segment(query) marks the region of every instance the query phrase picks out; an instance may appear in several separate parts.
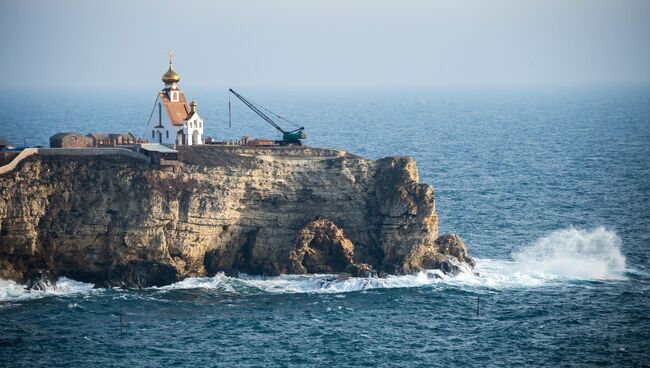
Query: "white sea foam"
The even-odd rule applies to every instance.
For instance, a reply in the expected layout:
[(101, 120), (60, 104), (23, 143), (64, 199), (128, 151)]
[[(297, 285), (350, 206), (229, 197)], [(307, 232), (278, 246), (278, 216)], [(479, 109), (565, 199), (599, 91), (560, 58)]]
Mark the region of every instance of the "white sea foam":
[[(461, 272), (452, 277), (443, 274), (438, 270), (427, 270), (414, 275), (390, 276), (383, 278), (341, 278), (335, 275), (283, 275), (275, 277), (243, 276), (235, 278), (219, 274), (213, 277), (189, 278), (171, 285), (150, 289), (164, 292), (187, 289), (204, 289), (227, 293), (314, 293), (329, 294), (378, 289), (435, 286), (447, 286), (463, 288), (484, 288), (495, 289), (535, 287), (570, 280), (625, 280), (625, 259), (620, 250), (621, 241), (615, 232), (600, 227), (590, 230), (581, 230), (572, 228), (555, 231), (514, 252), (510, 260), (477, 259), (477, 266), (473, 270), (461, 263)], [(60, 278), (56, 289), (41, 291), (27, 291), (23, 286), (12, 281), (0, 280), (0, 301), (31, 299), (54, 295), (65, 295), (90, 291), (94, 286), (65, 278)]]
[(359, 278), (355, 277), (345, 278), (341, 278), (331, 275), (286, 275), (270, 278), (248, 277), (241, 278), (243, 282), (250, 286), (265, 292), (274, 293), (339, 293), (355, 291), (375, 289), (396, 288), (415, 287), (429, 285), (435, 277), (434, 275), (441, 275), (437, 269), (436, 271), (422, 272), (414, 275), (396, 276), (389, 276), (385, 278)]
[(438, 277), (448, 278), (435, 269), (413, 275), (397, 276), (389, 276), (385, 278), (359, 278), (355, 277), (341, 278), (336, 275), (322, 274), (300, 275), (283, 275), (272, 277), (241, 275), (237, 278), (230, 277), (220, 274), (213, 277), (205, 277), (189, 278), (175, 284), (155, 289), (166, 290), (191, 289), (212, 289), (230, 292), (256, 292), (284, 294), (289, 293), (314, 293), (331, 294), (373, 289), (396, 288), (415, 287), (429, 285)]
[(13, 281), (0, 279), (0, 301), (11, 301), (32, 299), (36, 299), (51, 296), (63, 296), (86, 292), (93, 290), (94, 285), (73, 280), (65, 277), (60, 277), (57, 282), (56, 288), (50, 288), (43, 290), (27, 290), (24, 285), (17, 283)]
[(273, 293), (339, 293), (375, 289), (432, 286), (474, 287), (495, 289), (535, 287), (555, 282), (563, 282), (567, 280), (616, 280), (625, 279), (625, 259), (620, 250), (621, 242), (615, 232), (600, 227), (592, 230), (580, 230), (572, 228), (555, 231), (514, 252), (511, 260), (485, 259), (477, 259), (477, 265), (473, 270), (465, 265), (461, 265), (461, 272), (453, 277), (444, 275), (438, 270), (428, 270), (414, 275), (390, 276), (383, 278), (339, 278), (333, 275), (285, 275), (274, 277), (266, 277), (242, 276), (238, 278), (230, 278), (222, 274), (207, 278), (191, 278), (161, 289), (212, 288), (234, 292), (246, 290)]
[(227, 283), (228, 279), (222, 273), (214, 277), (196, 277), (188, 278), (170, 285), (159, 287), (153, 287), (149, 289), (167, 290), (200, 289), (219, 290), (229, 292), (236, 292), (231, 283)]

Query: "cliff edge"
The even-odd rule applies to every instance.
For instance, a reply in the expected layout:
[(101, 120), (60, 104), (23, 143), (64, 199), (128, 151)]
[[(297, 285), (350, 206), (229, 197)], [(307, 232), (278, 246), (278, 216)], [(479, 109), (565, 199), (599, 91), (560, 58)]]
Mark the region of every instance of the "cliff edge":
[(359, 276), (410, 273), (426, 268), (437, 268), (452, 274), (460, 261), (473, 265), (462, 241), (457, 235), (438, 236), (438, 220), (435, 210), (434, 188), (419, 182), (415, 160), (405, 157), (391, 157), (374, 161), (332, 150), (259, 150), (198, 146), (179, 148), (180, 165), (173, 171), (162, 171), (142, 160), (120, 155), (36, 154), (24, 159), (15, 169), (0, 176), (0, 277), (23, 281), (36, 271), (106, 286), (142, 287), (168, 284), (190, 276), (212, 275), (218, 272), (275, 275), (283, 273), (348, 273)]

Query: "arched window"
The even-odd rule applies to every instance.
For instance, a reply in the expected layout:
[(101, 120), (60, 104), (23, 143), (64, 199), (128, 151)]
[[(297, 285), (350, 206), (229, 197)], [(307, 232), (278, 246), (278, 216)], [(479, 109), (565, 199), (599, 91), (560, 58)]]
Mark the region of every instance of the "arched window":
[(166, 137), (168, 140), (169, 136), (169, 132), (170, 131), (166, 130)]
[(155, 138), (155, 132), (156, 131), (152, 130), (152, 139)]
[(202, 122), (199, 122), (199, 128), (202, 128)]

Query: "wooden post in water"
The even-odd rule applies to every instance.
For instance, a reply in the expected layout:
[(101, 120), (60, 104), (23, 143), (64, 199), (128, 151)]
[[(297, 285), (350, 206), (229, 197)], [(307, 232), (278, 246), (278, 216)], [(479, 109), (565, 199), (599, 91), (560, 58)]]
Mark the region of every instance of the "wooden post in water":
[(476, 314), (478, 318), (480, 315), (480, 296), (481, 295), (477, 296), (477, 303)]

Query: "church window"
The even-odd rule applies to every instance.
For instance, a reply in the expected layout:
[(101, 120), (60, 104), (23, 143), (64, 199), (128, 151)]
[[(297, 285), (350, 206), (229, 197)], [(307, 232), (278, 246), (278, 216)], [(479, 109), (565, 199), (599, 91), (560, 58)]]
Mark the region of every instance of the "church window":
[(155, 138), (155, 132), (156, 131), (152, 130), (152, 138)]
[(202, 128), (202, 122), (199, 122), (199, 128)]
[(169, 132), (170, 131), (166, 130), (166, 137), (168, 140), (169, 136)]

